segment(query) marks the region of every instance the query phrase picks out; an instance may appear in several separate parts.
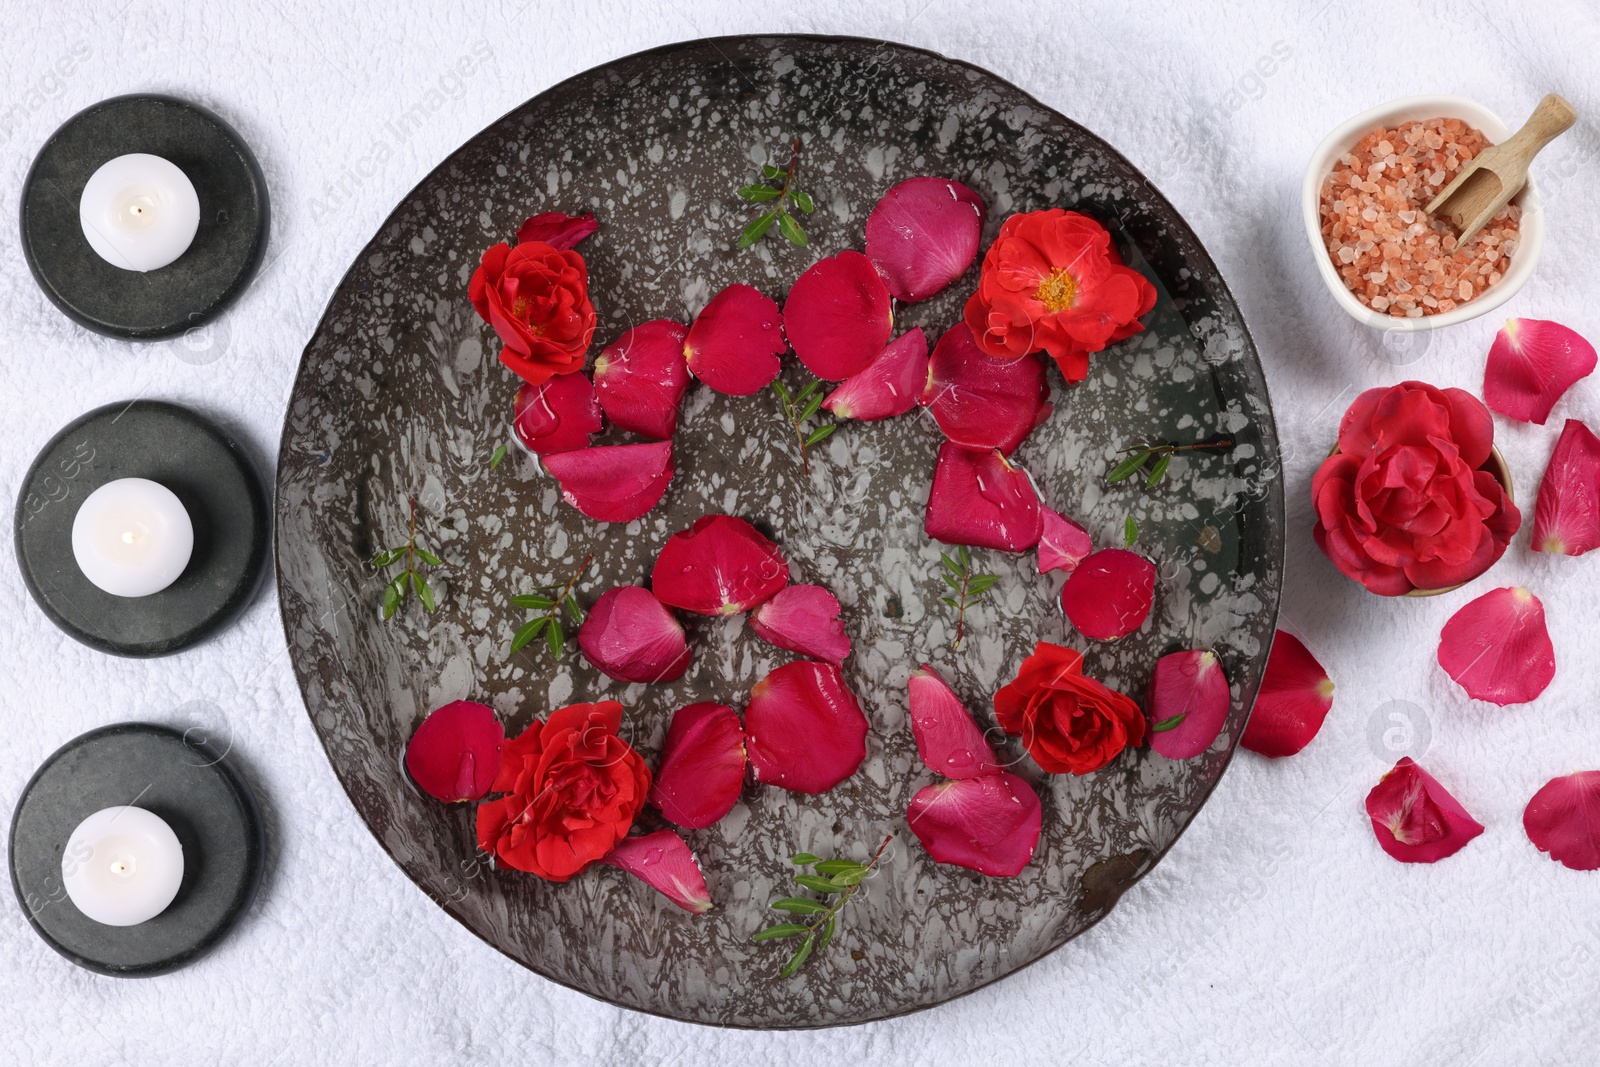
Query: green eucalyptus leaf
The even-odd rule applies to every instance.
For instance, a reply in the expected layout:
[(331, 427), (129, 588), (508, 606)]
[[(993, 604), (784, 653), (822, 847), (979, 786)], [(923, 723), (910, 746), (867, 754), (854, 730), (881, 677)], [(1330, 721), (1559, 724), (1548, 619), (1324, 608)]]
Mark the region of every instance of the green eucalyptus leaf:
[(778, 217), (779, 232), (796, 247), (807, 247), (808, 239), (799, 225), (792, 216), (785, 212), (780, 211)]
[(440, 558), (429, 551), (419, 546), (415, 548), (416, 555), (432, 566), (441, 566)]
[(1145, 465), (1150, 458), (1150, 453), (1142, 451), (1129, 456), (1115, 466), (1106, 476), (1106, 480), (1111, 483), (1124, 481), (1131, 477)]
[(847, 873), (863, 872), (867, 869), (865, 864), (854, 861), (835, 859), (823, 861), (815, 865), (815, 870), (820, 874), (832, 876)]
[(777, 210), (762, 215), (748, 224), (742, 232), (737, 246), (742, 249), (749, 248), (762, 238), (771, 227), (778, 214)]
[(814, 429), (806, 438), (804, 443), (809, 447), (817, 444), (824, 440), (833, 434), (837, 428), (837, 424), (831, 423)]
[(832, 940), (836, 927), (837, 919), (837, 915), (831, 915), (824, 925), (819, 935), (816, 947), (817, 951), (824, 949)]
[(583, 620), (583, 614), (581, 609), (574, 598), (570, 596), (565, 599), (564, 603), (569, 617), (575, 625), (581, 625)]
[(967, 546), (963, 545), (958, 546), (958, 556), (963, 572), (970, 570), (970, 554)]
[(737, 196), (753, 202), (765, 202), (777, 199), (780, 194), (780, 190), (764, 184), (751, 184), (737, 190)]
[(803, 212), (809, 214), (813, 212), (814, 208), (814, 204), (811, 197), (803, 191), (795, 190), (791, 194), (791, 198), (797, 207)]
[(810, 865), (819, 862), (819, 857), (809, 853), (801, 852), (792, 857), (791, 862), (797, 865)]
[(867, 873), (867, 869), (863, 867), (859, 870), (842, 872), (832, 875), (830, 881), (840, 889), (845, 889), (860, 883)]
[(430, 613), (436, 610), (437, 604), (434, 592), (426, 580), (413, 573), (413, 578), (416, 585), (418, 595), (425, 610)]
[(793, 404), (793, 398), (790, 392), (783, 382), (775, 379), (773, 383), (773, 388), (785, 404), (785, 405)]
[(984, 593), (993, 587), (998, 582), (998, 575), (979, 575), (972, 578), (968, 586), (969, 593), (976, 594)]
[(771, 908), (797, 914), (818, 914), (828, 912), (828, 907), (820, 902), (806, 898), (799, 898), (784, 898), (773, 902), (768, 906)]
[(400, 595), (392, 582), (385, 585), (383, 596), (383, 617), (386, 621), (393, 616), (398, 607), (400, 600)]
[(1163, 453), (1156, 461), (1148, 473), (1146, 481), (1146, 487), (1153, 487), (1163, 479), (1169, 466), (1172, 457), (1172, 453)]
[(1124, 547), (1130, 547), (1138, 540), (1139, 532), (1138, 525), (1131, 515), (1126, 518), (1124, 526)]
[(962, 588), (962, 582), (952, 575), (946, 574), (942, 574), (940, 577), (947, 586), (959, 593)]
[(509, 602), (515, 607), (531, 610), (546, 610), (554, 606), (555, 602), (549, 598), (538, 594), (524, 594), (512, 596)]
[(797, 421), (804, 421), (812, 417), (820, 408), (823, 398), (821, 394), (817, 394), (810, 397), (809, 401), (805, 404)]
[(546, 641), (550, 652), (553, 658), (558, 660), (561, 658), (565, 643), (565, 635), (561, 624), (558, 618), (552, 616), (548, 627), (545, 632)]
[(752, 941), (763, 941), (779, 939), (796, 936), (807, 933), (809, 927), (796, 923), (781, 923), (765, 929), (752, 936)]
[(492, 453), (489, 466), (491, 470), (496, 469), (505, 458), (507, 454), (507, 447), (503, 444), (496, 447)]
[(514, 654), (519, 651), (539, 635), (548, 623), (548, 618), (542, 617), (528, 622), (518, 629), (513, 638), (510, 651)]
[(785, 172), (780, 168), (769, 163), (770, 164), (763, 164), (762, 169), (763, 176), (768, 179), (777, 179), (783, 177)]
[(1186, 717), (1187, 712), (1181, 712), (1154, 724), (1151, 727), (1151, 732), (1165, 732), (1173, 729), (1180, 725)]
[(830, 879), (810, 874), (797, 875), (795, 881), (803, 887), (827, 894), (839, 893), (844, 888), (834, 884)]
[(956, 599), (949, 597), (941, 597), (941, 602), (948, 606), (959, 610), (959, 605)]
[(811, 954), (815, 940), (815, 935), (808, 933), (796, 952), (780, 973), (780, 977), (789, 978), (803, 966)]

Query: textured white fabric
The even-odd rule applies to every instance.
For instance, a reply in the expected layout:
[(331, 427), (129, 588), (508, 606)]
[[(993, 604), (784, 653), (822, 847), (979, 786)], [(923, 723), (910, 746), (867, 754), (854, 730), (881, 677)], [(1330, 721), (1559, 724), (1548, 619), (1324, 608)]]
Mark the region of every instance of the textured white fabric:
[[(884, 36), (989, 67), (1107, 138), (1154, 178), (1200, 233), (1242, 304), (1266, 363), (1289, 460), (1289, 547), (1283, 618), (1327, 664), (1339, 685), (1333, 716), (1306, 753), (1273, 763), (1242, 753), (1189, 833), (1099, 927), (1033, 968), (963, 1000), (889, 1023), (826, 1033), (766, 1034), (710, 1030), (620, 1011), (550, 984), (503, 959), (431, 904), (380, 851), (340, 789), (299, 700), (271, 592), (215, 642), (168, 659), (138, 663), (101, 656), (58, 634), (26, 596), (7, 546), (1, 568), (0, 809), (9, 812), (32, 769), (64, 740), (102, 723), (144, 717), (217, 727), (270, 803), (272, 857), (261, 895), (239, 930), (199, 965), (163, 978), (122, 982), (74, 969), (35, 937), (9, 899), (0, 911), (0, 1063), (709, 1063), (714, 1062), (1383, 1064), (1592, 1062), (1600, 875), (1570, 873), (1537, 854), (1521, 832), (1522, 805), (1549, 776), (1600, 766), (1593, 683), (1600, 560), (1534, 556), (1525, 531), (1489, 578), (1435, 600), (1378, 600), (1337, 574), (1310, 543), (1309, 477), (1356, 390), (1413, 376), (1476, 390), (1498, 318), (1451, 328), (1421, 350), (1392, 356), (1336, 308), (1317, 277), (1299, 218), (1300, 169), (1320, 136), (1353, 113), (1397, 96), (1443, 91), (1476, 97), (1517, 125), (1545, 90), (1562, 91), (1586, 119), (1538, 161), (1550, 230), (1541, 268), (1507, 313), (1560, 319), (1599, 340), (1600, 217), (1593, 210), (1600, 17), (1585, 3), (1010, 3), (904, 0), (857, 3), (476, 3), (327, 5), (309, 0), (169, 5), (140, 0), (41, 5), (3, 0), (6, 58), (0, 121), (6, 213), (39, 144), (66, 117), (104, 96), (157, 89), (196, 99), (221, 112), (257, 149), (275, 200), (267, 266), (213, 335), (212, 363), (170, 344), (137, 346), (90, 336), (54, 311), (27, 275), (14, 223), (0, 226), (6, 430), (0, 441), (0, 500), (12, 500), (31, 456), (60, 425), (89, 407), (142, 394), (189, 403), (220, 417), (270, 470), (297, 357), (339, 277), (399, 198), (462, 141), (533, 94), (586, 67), (647, 47), (703, 35), (777, 30)], [(1527, 583), (1547, 604), (1559, 665), (1555, 683), (1534, 705), (1504, 710), (1468, 702), (1433, 662), (1439, 627), (1470, 596), (1503, 583)], [(1463, 853), (1435, 866), (1400, 866), (1378, 851), (1361, 799), (1390, 762), (1381, 739), (1398, 710), (1432, 736), (1423, 762), (1488, 828)], [(1600, 380), (1574, 388), (1546, 427), (1497, 425), (1521, 501), (1529, 504), (1563, 417), (1600, 421)]]

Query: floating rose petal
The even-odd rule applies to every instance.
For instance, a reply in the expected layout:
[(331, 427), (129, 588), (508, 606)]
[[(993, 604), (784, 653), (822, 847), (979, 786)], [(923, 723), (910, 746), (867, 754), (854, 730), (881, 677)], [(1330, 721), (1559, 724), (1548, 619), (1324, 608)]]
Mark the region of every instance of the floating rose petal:
[(1512, 418), (1543, 425), (1556, 402), (1569, 387), (1595, 370), (1597, 362), (1596, 349), (1578, 333), (1558, 323), (1549, 320), (1509, 319), (1494, 341), (1487, 358), (1483, 394), (1488, 407)]
[(705, 881), (697, 860), (688, 846), (677, 834), (669, 830), (661, 830), (647, 835), (623, 838), (599, 863), (616, 867), (638, 878), (663, 894), (676, 906), (696, 914), (707, 912), (713, 907)]
[(606, 522), (628, 522), (643, 516), (660, 500), (673, 476), (672, 445), (670, 441), (610, 446), (598, 446), (543, 457), (548, 472), (561, 484), (563, 500), (590, 518)]
[(682, 627), (667, 609), (647, 590), (638, 586), (623, 586), (609, 590), (598, 599), (583, 622), (578, 634), (578, 643), (586, 659), (595, 667), (612, 678), (627, 682), (648, 683), (673, 681), (684, 673), (692, 658)]
[(1046, 507), (1041, 506), (1042, 525), (1040, 538), (1037, 547), (1039, 574), (1057, 570), (1070, 573), (1093, 551), (1092, 541), (1087, 531), (1077, 523)]
[(826, 588), (814, 585), (793, 585), (785, 588), (755, 609), (750, 619), (751, 627), (759, 637), (780, 648), (837, 664), (841, 663), (850, 654), (851, 642), (839, 617), (841, 609), (839, 602)]
[(1037, 543), (1042, 527), (1041, 509), (1034, 486), (1026, 471), (1012, 465), (998, 450), (972, 451), (947, 441), (940, 449), (925, 514), (925, 532), (930, 537), (948, 544), (962, 544), (1021, 552)]
[(865, 227), (866, 253), (897, 299), (915, 303), (938, 293), (967, 270), (978, 250), (984, 215), (983, 200), (969, 188), (956, 180), (933, 177), (914, 177), (892, 187), (872, 210)]
[(1037, 354), (1010, 359), (997, 359), (984, 354), (974, 342), (968, 326), (960, 322), (944, 334), (932, 352), (921, 404), (929, 409), (948, 440), (971, 449), (998, 449), (1009, 455), (1052, 412), (1043, 362)]
[(1036, 851), (1042, 824), (1042, 809), (1037, 795), (1027, 781), (1007, 771), (994, 774), (938, 783), (922, 789), (913, 798), (906, 812), (909, 827), (936, 862), (962, 866), (990, 876), (1015, 877), (1026, 865)]
[(1600, 869), (1600, 771), (1586, 771), (1552, 779), (1535, 794), (1525, 809), (1523, 821), (1527, 836), (1538, 849), (1570, 869), (1586, 871)]
[(752, 395), (769, 385), (781, 370), (780, 354), (787, 348), (778, 304), (751, 286), (734, 283), (713, 297), (694, 321), (687, 334), (683, 350), (689, 371), (713, 390), (731, 395)]
[(1581, 422), (1569, 419), (1565, 423), (1539, 488), (1532, 541), (1533, 550), (1570, 555), (1580, 555), (1600, 546), (1600, 440)]
[(917, 406), (928, 375), (928, 345), (922, 330), (918, 327), (911, 329), (885, 347), (863, 371), (847, 379), (827, 396), (821, 406), (839, 417), (870, 421), (901, 415)]
[(1402, 862), (1431, 863), (1452, 855), (1481, 833), (1483, 828), (1441, 784), (1408, 757), (1403, 757), (1375, 786), (1366, 798), (1366, 808), (1379, 844), (1390, 856)]
[(467, 701), (456, 701), (438, 708), (427, 716), (411, 738), (405, 754), (406, 768), (419, 787), (437, 799), (448, 802), (478, 800), (490, 791), (501, 764), (504, 732), (492, 709), (484, 704)]
[(520, 442), (531, 451), (541, 456), (587, 448), (592, 434), (602, 428), (601, 408), (596, 399), (594, 386), (583, 373), (556, 375), (540, 385), (522, 384), (516, 393), (513, 428)]
[(788, 564), (775, 545), (744, 520), (724, 515), (710, 515), (697, 520), (689, 529), (676, 533), (664, 544), (652, 571), (652, 590), (662, 603), (702, 615), (730, 615), (745, 611), (771, 598), (788, 584)]
[(696, 703), (677, 710), (670, 724), (658, 771), (648, 799), (669, 821), (686, 828), (705, 828), (725, 816), (739, 797), (746, 765), (744, 731), (734, 710), (717, 703)]
[(892, 325), (889, 291), (867, 257), (858, 252), (845, 251), (815, 263), (796, 279), (783, 306), (784, 330), (799, 359), (817, 377), (835, 382), (864, 371), (890, 340)]
[(1526, 589), (1506, 587), (1486, 593), (1459, 609), (1443, 627), (1437, 657), (1441, 666), (1473, 698), (1503, 706), (1531, 701), (1543, 692), (1555, 675), (1555, 658), (1541, 601)]
[(1001, 767), (995, 753), (971, 714), (959, 697), (930, 666), (925, 665), (912, 673), (909, 682), (909, 708), (912, 727), (920, 758), (928, 768), (948, 778), (963, 779), (999, 773)]
[(1105, 549), (1090, 554), (1070, 575), (1062, 591), (1062, 606), (1070, 622), (1084, 636), (1098, 640), (1116, 639), (1131, 633), (1142, 625), (1153, 605), (1156, 572), (1153, 564), (1142, 556), (1124, 549)]
[(517, 234), (518, 243), (542, 241), (559, 250), (570, 250), (597, 230), (599, 225), (593, 213), (588, 213), (578, 216), (568, 216), (560, 212), (547, 212), (532, 216), (523, 223)]
[(601, 352), (594, 366), (595, 387), (601, 408), (617, 427), (654, 438), (670, 438), (675, 431), (679, 405), (690, 379), (683, 353), (688, 328), (672, 320), (653, 320), (632, 328)]
[(1279, 629), (1275, 636), (1256, 702), (1240, 743), (1245, 748), (1269, 757), (1280, 757), (1295, 754), (1304, 748), (1318, 732), (1333, 703), (1334, 683), (1301, 641), (1292, 634)]
[(758, 780), (798, 792), (813, 794), (825, 792), (854, 773), (864, 758), (868, 723), (854, 694), (847, 687), (838, 666), (811, 661), (799, 661), (775, 669), (752, 688), (744, 717), (750, 763)]
[(1219, 660), (1212, 651), (1180, 651), (1163, 656), (1156, 664), (1147, 696), (1151, 749), (1172, 760), (1190, 759), (1206, 751), (1216, 739), (1224, 725), (1231, 702), (1230, 688)]

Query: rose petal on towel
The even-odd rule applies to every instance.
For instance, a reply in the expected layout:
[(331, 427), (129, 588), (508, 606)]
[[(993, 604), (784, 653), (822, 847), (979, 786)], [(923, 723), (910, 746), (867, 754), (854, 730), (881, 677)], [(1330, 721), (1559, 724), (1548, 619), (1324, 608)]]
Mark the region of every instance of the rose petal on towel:
[(1492, 345), (1487, 358), (1483, 394), (1488, 407), (1514, 419), (1543, 425), (1556, 402), (1572, 384), (1594, 372), (1598, 360), (1594, 346), (1572, 329), (1550, 320), (1508, 319)]
[(1008, 455), (1052, 412), (1043, 361), (1036, 353), (1007, 361), (985, 355), (973, 340), (970, 329), (963, 323), (957, 323), (941, 337), (931, 356), (921, 404), (929, 409), (947, 439), (970, 449), (998, 449)]
[(407, 770), (420, 788), (434, 798), (448, 802), (476, 801), (490, 791), (502, 760), (504, 731), (492, 708), (472, 701), (453, 701), (431, 712), (418, 727), (407, 746), (404, 759)]
[(661, 759), (648, 799), (669, 821), (686, 828), (705, 828), (715, 823), (729, 812), (739, 797), (747, 760), (743, 728), (734, 709), (718, 703), (695, 703), (679, 709), (671, 721)]
[(689, 666), (692, 656), (683, 628), (668, 610), (647, 590), (639, 586), (621, 586), (607, 591), (598, 599), (585, 618), (578, 632), (578, 643), (586, 659), (599, 670), (617, 680), (640, 683), (668, 682), (679, 678)]
[(977, 254), (984, 217), (982, 198), (961, 182), (937, 177), (915, 177), (895, 185), (882, 197), (869, 216), (865, 229), (865, 252), (898, 300), (915, 303), (936, 294), (966, 271)]
[(838, 666), (814, 661), (799, 661), (776, 668), (752, 688), (745, 714), (745, 727), (750, 764), (758, 780), (798, 792), (814, 794), (825, 792), (854, 773), (864, 758), (868, 723), (854, 694), (848, 689)]
[(1408, 757), (1404, 757), (1373, 787), (1366, 800), (1366, 808), (1379, 844), (1393, 859), (1410, 863), (1433, 863), (1457, 852), (1484, 829), (1441, 784)]
[(1523, 820), (1526, 833), (1532, 843), (1552, 859), (1573, 870), (1600, 870), (1600, 771), (1586, 771), (1551, 779), (1535, 794), (1525, 809)]
[(909, 710), (912, 728), (920, 758), (929, 769), (948, 778), (962, 779), (1000, 773), (1001, 769), (998, 759), (970, 711), (931, 666), (925, 665), (912, 673), (909, 682)]
[(1037, 547), (1039, 574), (1059, 570), (1070, 574), (1093, 550), (1091, 537), (1082, 526), (1047, 507), (1041, 506), (1041, 534)]
[(728, 395), (752, 395), (769, 385), (781, 370), (780, 354), (787, 349), (779, 305), (753, 287), (734, 283), (715, 295), (695, 319), (688, 332), (683, 349), (689, 371), (710, 388)]
[(920, 327), (915, 327), (888, 344), (864, 370), (848, 378), (823, 400), (822, 407), (838, 417), (872, 421), (900, 415), (917, 406), (928, 375), (928, 344)]
[(569, 216), (559, 212), (546, 212), (531, 216), (522, 224), (517, 233), (517, 242), (542, 241), (559, 250), (570, 250), (597, 230), (599, 225), (593, 212), (577, 216)]
[(522, 384), (515, 395), (513, 429), (520, 442), (531, 451), (541, 456), (587, 448), (592, 435), (602, 428), (603, 421), (594, 386), (583, 373), (572, 373), (554, 376), (540, 385)]
[(663, 439), (671, 437), (675, 431), (680, 401), (691, 380), (683, 353), (688, 328), (672, 320), (653, 320), (631, 328), (598, 355), (594, 368), (594, 382), (600, 406), (614, 425), (641, 435)]
[(864, 371), (890, 340), (892, 325), (889, 291), (865, 255), (848, 250), (815, 263), (794, 282), (783, 306), (784, 330), (799, 359), (816, 377), (837, 382)]
[(746, 521), (727, 515), (708, 515), (698, 520), (688, 529), (674, 534), (663, 547), (652, 570), (652, 590), (663, 604), (704, 615), (730, 615), (745, 611), (769, 599), (788, 584), (788, 564), (776, 546)]
[(1141, 555), (1125, 549), (1103, 549), (1091, 554), (1072, 572), (1062, 590), (1061, 602), (1068, 619), (1083, 636), (1098, 640), (1112, 640), (1131, 633), (1142, 625), (1153, 605), (1156, 572), (1153, 564)]
[(1437, 656), (1439, 664), (1473, 698), (1503, 706), (1528, 702), (1540, 695), (1554, 677), (1556, 664), (1541, 601), (1525, 588), (1507, 587), (1491, 591), (1466, 604), (1449, 619), (1442, 630)]
[(839, 665), (850, 654), (851, 642), (839, 617), (841, 610), (839, 602), (830, 591), (818, 585), (790, 585), (755, 609), (750, 618), (751, 627), (760, 638), (778, 647)]
[(947, 441), (940, 449), (925, 514), (925, 533), (941, 542), (1021, 552), (1038, 543), (1043, 521), (1037, 494), (1027, 472), (1012, 464), (997, 450), (973, 451)]
[(1042, 825), (1042, 808), (1037, 795), (1025, 780), (1007, 771), (978, 777), (940, 782), (920, 790), (907, 808), (907, 823), (934, 861), (968, 868), (990, 876), (1007, 877), (1018, 875), (1036, 851)]
[(563, 499), (588, 517), (602, 522), (628, 522), (643, 516), (662, 498), (673, 475), (673, 449), (670, 441), (609, 446), (598, 446), (542, 457), (545, 468), (561, 485)]
[(1568, 555), (1580, 555), (1600, 546), (1600, 439), (1581, 421), (1569, 419), (1564, 424), (1539, 488), (1532, 541), (1533, 550)]
[(1327, 672), (1298, 638), (1285, 631), (1277, 630), (1256, 701), (1240, 743), (1244, 748), (1269, 757), (1289, 756), (1300, 751), (1316, 736), (1332, 706), (1335, 687)]
[(667, 897), (676, 906), (696, 914), (707, 913), (713, 906), (703, 875), (696, 858), (685, 842), (671, 830), (661, 830), (646, 835), (623, 838), (599, 863), (620, 869), (638, 878)]
[(1231, 691), (1220, 662), (1213, 651), (1192, 650), (1170, 653), (1157, 661), (1148, 690), (1147, 711), (1150, 723), (1150, 744), (1154, 751), (1172, 760), (1190, 759), (1205, 752), (1217, 738), (1225, 722), (1231, 702)]

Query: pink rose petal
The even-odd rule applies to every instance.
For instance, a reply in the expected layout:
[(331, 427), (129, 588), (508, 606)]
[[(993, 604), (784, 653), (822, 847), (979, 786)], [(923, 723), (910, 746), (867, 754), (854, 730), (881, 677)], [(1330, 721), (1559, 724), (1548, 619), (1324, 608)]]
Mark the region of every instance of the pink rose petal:
[(1586, 771), (1552, 779), (1535, 794), (1525, 809), (1523, 821), (1527, 836), (1538, 849), (1570, 869), (1586, 871), (1600, 869), (1600, 771)]
[(775, 646), (838, 665), (850, 654), (851, 642), (839, 617), (841, 610), (839, 602), (827, 589), (814, 585), (790, 585), (755, 609), (750, 618), (751, 627), (758, 636)]
[(825, 792), (854, 773), (864, 758), (868, 723), (854, 694), (848, 689), (838, 666), (812, 661), (798, 661), (775, 669), (752, 688), (744, 718), (750, 764), (758, 780), (798, 792), (814, 794)]
[(673, 475), (672, 446), (670, 441), (610, 446), (599, 446), (542, 457), (545, 468), (561, 484), (563, 500), (590, 518), (606, 522), (628, 522), (643, 516), (662, 498)]
[(741, 791), (747, 759), (743, 729), (733, 709), (717, 703), (695, 703), (682, 708), (673, 716), (658, 769), (648, 799), (669, 821), (686, 828), (705, 828), (717, 822), (732, 809)]
[(1483, 828), (1441, 784), (1408, 757), (1403, 757), (1375, 786), (1366, 798), (1366, 808), (1379, 844), (1393, 859), (1410, 863), (1432, 863), (1454, 854), (1482, 832)]
[(532, 216), (523, 223), (516, 234), (518, 244), (541, 240), (560, 251), (570, 250), (597, 230), (599, 225), (593, 213), (588, 213), (578, 216), (568, 216), (560, 212), (547, 212)]
[(1532, 540), (1533, 550), (1568, 555), (1580, 555), (1600, 546), (1600, 439), (1583, 423), (1569, 418), (1565, 423), (1539, 487)]
[(490, 791), (501, 764), (504, 732), (492, 709), (480, 703), (456, 700), (431, 712), (412, 736), (405, 753), (406, 768), (419, 787), (437, 799), (448, 802), (476, 801)]
[(607, 591), (596, 601), (579, 629), (578, 643), (586, 659), (599, 670), (617, 680), (640, 683), (668, 682), (679, 678), (689, 666), (692, 656), (682, 627), (667, 608), (647, 590), (639, 586), (622, 586)]
[(1035, 354), (1006, 361), (985, 355), (977, 346), (967, 325), (959, 322), (942, 336), (931, 355), (928, 375), (921, 400), (949, 440), (970, 449), (998, 449), (1008, 455), (1052, 412), (1042, 356)]
[(818, 261), (797, 278), (784, 303), (783, 321), (786, 334), (799, 359), (815, 376), (832, 382), (848, 378), (865, 370), (889, 341), (892, 327), (889, 292), (867, 257), (851, 250)]
[(990, 876), (1009, 877), (1019, 874), (1035, 853), (1042, 828), (1042, 809), (1038, 796), (1025, 780), (1007, 771), (978, 777), (941, 782), (922, 789), (913, 798), (906, 812), (909, 827), (935, 861), (968, 868)]
[(1059, 570), (1070, 574), (1093, 550), (1091, 537), (1083, 527), (1049, 508), (1041, 506), (1042, 526), (1037, 548), (1039, 574)]
[(705, 881), (697, 860), (688, 846), (677, 834), (668, 829), (649, 834), (624, 838), (599, 863), (618, 868), (638, 878), (667, 897), (676, 906), (696, 914), (707, 912), (713, 907)]
[(683, 350), (689, 371), (713, 390), (730, 395), (752, 395), (775, 380), (781, 368), (780, 356), (787, 348), (778, 304), (749, 285), (733, 284), (717, 293), (698, 315), (688, 331)]
[(776, 594), (788, 584), (788, 564), (775, 545), (744, 520), (724, 515), (710, 515), (697, 520), (690, 528), (673, 535), (663, 547), (652, 570), (652, 590), (662, 603), (703, 615), (730, 615), (749, 610)]
[(866, 252), (896, 298), (906, 302), (922, 301), (943, 289), (967, 270), (978, 250), (985, 210), (980, 196), (956, 180), (933, 177), (913, 177), (894, 186), (878, 202), (865, 224)]
[(1131, 633), (1142, 625), (1153, 605), (1156, 571), (1150, 561), (1134, 552), (1123, 549), (1104, 549), (1091, 554), (1072, 572), (1063, 588), (1061, 597), (1063, 608), (1070, 622), (1084, 636), (1098, 640), (1116, 639)]
[(1556, 664), (1541, 601), (1526, 589), (1506, 587), (1484, 594), (1459, 609), (1443, 627), (1437, 657), (1441, 666), (1473, 698), (1503, 706), (1531, 701), (1540, 695), (1554, 677)]
[(1043, 521), (1037, 494), (1026, 471), (1011, 464), (998, 450), (972, 451), (947, 441), (940, 449), (925, 514), (925, 531), (928, 536), (944, 543), (996, 548), (1018, 553), (1038, 543)]
[(520, 442), (531, 451), (541, 456), (586, 448), (592, 435), (602, 428), (603, 420), (593, 384), (582, 372), (554, 376), (540, 385), (522, 384), (515, 395), (513, 430)]
[(1275, 636), (1258, 696), (1240, 743), (1245, 748), (1269, 757), (1282, 757), (1300, 752), (1316, 735), (1333, 704), (1334, 684), (1325, 670), (1298, 638), (1280, 629)]
[(957, 695), (930, 666), (925, 665), (912, 673), (909, 682), (909, 713), (919, 756), (928, 768), (948, 778), (963, 779), (999, 773), (1002, 769), (992, 748), (970, 712)]
[(1483, 394), (1489, 408), (1512, 418), (1543, 425), (1557, 401), (1571, 385), (1596, 370), (1597, 351), (1586, 339), (1566, 326), (1548, 320), (1508, 319), (1505, 327), (1499, 331), (1487, 357)]
[(927, 378), (928, 368), (928, 344), (921, 328), (917, 326), (889, 343), (864, 370), (848, 378), (827, 396), (821, 406), (838, 417), (870, 421), (901, 415), (917, 406)]
[[(1147, 700), (1151, 749), (1168, 759), (1179, 760), (1193, 758), (1208, 750), (1221, 731), (1231, 704), (1231, 691), (1220, 662), (1214, 652), (1193, 650), (1171, 653), (1158, 660), (1150, 683)], [(1175, 724), (1160, 730), (1156, 728), (1174, 720)]]
[(672, 320), (655, 320), (633, 327), (600, 353), (594, 366), (594, 380), (599, 402), (609, 420), (621, 429), (660, 439), (670, 438), (675, 431), (680, 401), (691, 380), (683, 352), (688, 329)]

